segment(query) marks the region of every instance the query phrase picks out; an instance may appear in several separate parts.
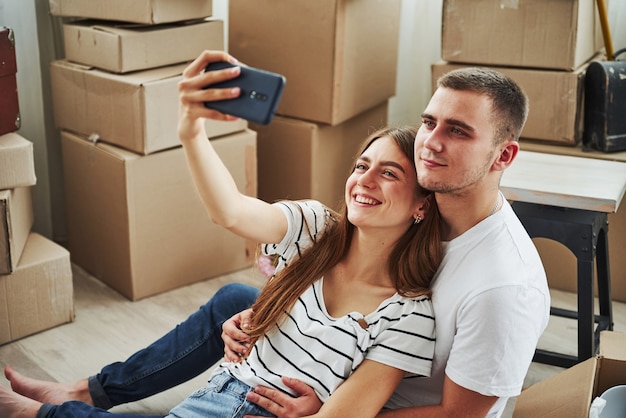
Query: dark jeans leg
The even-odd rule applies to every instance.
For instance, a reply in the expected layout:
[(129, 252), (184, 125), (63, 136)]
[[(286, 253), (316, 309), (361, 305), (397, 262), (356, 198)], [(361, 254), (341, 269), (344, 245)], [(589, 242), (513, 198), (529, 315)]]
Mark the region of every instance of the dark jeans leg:
[(98, 375), (89, 378), (89, 386), (95, 407), (81, 402), (72, 401), (59, 405), (45, 404), (38, 413), (38, 418), (49, 418), (96, 417), (112, 415), (120, 417), (137, 417), (137, 415), (113, 414), (105, 410), (117, 405), (143, 399), (171, 388), (192, 378), (207, 370), (222, 358), (224, 346), (221, 337), (221, 325), (235, 314), (250, 307), (259, 294), (259, 290), (251, 286), (240, 284), (229, 284), (224, 286), (202, 307), (174, 329), (146, 348), (135, 353), (124, 362), (118, 362), (105, 366)]
[(107, 409), (117, 405), (142, 399), (164, 391), (189, 380), (207, 370), (222, 358), (224, 347), (221, 337), (221, 328), (223, 323), (235, 314), (250, 307), (259, 294), (259, 290), (253, 287), (241, 284), (229, 284), (224, 286), (202, 307), (174, 329), (148, 347), (137, 352), (124, 362), (117, 362), (104, 367), (99, 374), (91, 378), (89, 384), (92, 397), (96, 406)]

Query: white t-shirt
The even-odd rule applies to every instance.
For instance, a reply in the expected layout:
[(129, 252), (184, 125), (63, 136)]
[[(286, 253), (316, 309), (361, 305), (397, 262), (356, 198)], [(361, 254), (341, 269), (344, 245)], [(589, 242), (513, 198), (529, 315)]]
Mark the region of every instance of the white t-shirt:
[[(240, 363), (223, 363), (215, 372), (227, 372), (252, 387), (259, 385), (274, 387), (288, 393), (292, 393), (280, 380), (281, 376), (294, 377), (313, 387), (321, 401), (325, 401), (333, 392), (358, 366), (366, 358), (406, 371), (408, 376), (430, 376), (434, 346), (434, 319), (431, 300), (427, 297), (408, 298), (395, 294), (382, 302), (375, 311), (364, 315), (356, 311), (338, 318), (331, 317), (326, 310), (323, 295), (323, 278), (317, 281), (302, 294), (283, 322), (257, 342), (247, 359)], [(279, 270), (309, 247), (333, 220), (327, 208), (318, 201), (278, 202), (288, 219), (288, 231), (281, 243), (274, 245), (264, 245), (263, 252), (268, 255), (277, 253), (280, 257)], [(364, 330), (359, 323), (362, 318), (369, 325)]]
[(503, 208), (452, 241), (444, 243), (445, 256), (433, 283), (433, 302), (437, 324), (435, 354), (431, 377), (418, 379), (404, 379), (386, 406), (390, 408), (437, 404), (441, 401), (444, 374), (461, 386), (485, 395), (500, 397), (487, 416), (498, 417), (503, 413), (508, 397), (519, 395), (538, 340), (549, 320), (550, 298), (544, 269), (536, 248), (506, 199)]

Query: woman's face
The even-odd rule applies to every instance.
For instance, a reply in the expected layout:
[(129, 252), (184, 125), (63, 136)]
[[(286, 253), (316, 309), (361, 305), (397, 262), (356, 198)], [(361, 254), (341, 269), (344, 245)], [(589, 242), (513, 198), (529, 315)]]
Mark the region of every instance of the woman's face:
[(353, 170), (346, 183), (345, 196), (349, 221), (359, 228), (371, 227), (388, 228), (398, 228), (399, 233), (404, 233), (417, 215), (425, 197), (417, 193), (418, 188), (416, 173), (413, 164), (390, 137), (384, 136), (374, 141), (358, 159)]

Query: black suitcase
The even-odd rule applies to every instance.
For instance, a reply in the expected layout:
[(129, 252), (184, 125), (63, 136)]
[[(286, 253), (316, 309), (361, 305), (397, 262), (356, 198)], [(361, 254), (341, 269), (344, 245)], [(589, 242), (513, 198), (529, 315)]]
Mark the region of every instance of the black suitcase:
[(0, 27), (0, 135), (18, 130), (21, 124), (18, 101), (17, 82), (16, 78), (17, 68), (15, 50), (15, 40), (13, 30), (7, 27)]
[(596, 149), (606, 153), (626, 150), (626, 60), (616, 61), (594, 61), (589, 64), (585, 75), (583, 149)]

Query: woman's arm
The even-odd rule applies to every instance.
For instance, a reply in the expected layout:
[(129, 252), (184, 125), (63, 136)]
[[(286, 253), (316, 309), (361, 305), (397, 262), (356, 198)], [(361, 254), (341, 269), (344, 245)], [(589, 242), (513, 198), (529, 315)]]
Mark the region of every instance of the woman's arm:
[(455, 383), (449, 378), (446, 375), (444, 379), (442, 401), (439, 405), (423, 406), (390, 410), (381, 413), (377, 418), (400, 418), (404, 417), (409, 418), (417, 416), (422, 417), (434, 417), (439, 418), (448, 417), (455, 418), (459, 417), (470, 418), (480, 418), (485, 417), (498, 398), (484, 395), (465, 388)]
[(376, 417), (396, 388), (405, 374), (405, 371), (371, 360), (365, 359), (344, 383), (340, 385), (322, 406), (318, 413), (310, 416), (315, 417), (339, 417), (346, 418), (353, 417), (357, 418)]
[(209, 62), (225, 61), (236, 63), (234, 58), (222, 51), (205, 51), (184, 70), (182, 79), (179, 83), (179, 110), (178, 133), (185, 152), (191, 174), (202, 201), (212, 221), (245, 238), (258, 242), (273, 243), (280, 242), (287, 230), (287, 220), (280, 209), (260, 200), (240, 193), (231, 175), (215, 151), (207, 137), (204, 125), (204, 118), (220, 120), (233, 120), (237, 118), (204, 107), (204, 102), (227, 99), (237, 97), (240, 92), (238, 88), (228, 89), (213, 89), (204, 87), (225, 80), (235, 78), (239, 75), (239, 67), (217, 71), (204, 72), (205, 68)]

